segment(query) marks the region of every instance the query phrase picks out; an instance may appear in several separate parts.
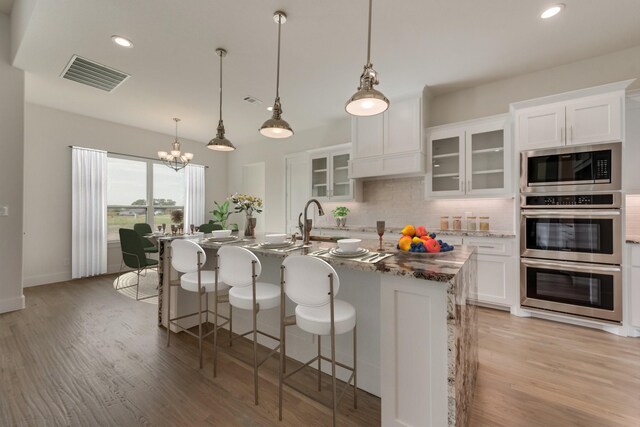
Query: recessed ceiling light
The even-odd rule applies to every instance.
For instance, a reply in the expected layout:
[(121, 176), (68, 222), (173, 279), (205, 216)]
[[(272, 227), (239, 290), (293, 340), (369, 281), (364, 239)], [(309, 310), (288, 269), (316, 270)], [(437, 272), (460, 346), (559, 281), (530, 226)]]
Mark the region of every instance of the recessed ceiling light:
[(556, 4), (546, 9), (541, 13), (540, 18), (544, 19), (548, 19), (558, 14), (564, 9), (565, 5), (563, 4)]
[(128, 39), (124, 37), (116, 35), (113, 35), (111, 38), (113, 42), (120, 46), (128, 48), (132, 48), (133, 47), (133, 43)]

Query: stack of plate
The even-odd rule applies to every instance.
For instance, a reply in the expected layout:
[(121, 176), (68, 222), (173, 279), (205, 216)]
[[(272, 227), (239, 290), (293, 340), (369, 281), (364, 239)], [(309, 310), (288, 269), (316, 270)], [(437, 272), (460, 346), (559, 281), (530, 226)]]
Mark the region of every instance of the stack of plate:
[(265, 249), (280, 249), (288, 247), (292, 245), (294, 243), (291, 241), (285, 241), (283, 242), (272, 243), (264, 242), (259, 244), (259, 247)]
[(355, 251), (345, 251), (340, 248), (333, 248), (329, 250), (329, 255), (342, 258), (352, 258), (359, 257), (363, 256), (369, 252), (366, 248), (359, 248)]

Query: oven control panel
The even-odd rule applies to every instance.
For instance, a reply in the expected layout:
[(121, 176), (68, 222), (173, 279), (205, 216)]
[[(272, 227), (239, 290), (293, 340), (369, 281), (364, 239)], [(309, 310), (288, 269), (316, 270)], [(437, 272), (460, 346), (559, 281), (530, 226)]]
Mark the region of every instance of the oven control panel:
[(615, 207), (616, 197), (612, 194), (587, 194), (583, 195), (547, 195), (523, 196), (522, 207), (543, 207), (548, 206), (571, 207), (583, 206), (588, 207)]

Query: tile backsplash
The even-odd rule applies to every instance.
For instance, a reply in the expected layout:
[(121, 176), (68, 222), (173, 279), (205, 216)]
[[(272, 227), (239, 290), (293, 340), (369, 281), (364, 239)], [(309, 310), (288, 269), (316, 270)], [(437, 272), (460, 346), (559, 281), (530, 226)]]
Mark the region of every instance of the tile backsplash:
[(363, 202), (333, 202), (324, 204), (327, 215), (316, 219), (316, 225), (336, 225), (329, 212), (337, 206), (347, 206), (351, 211), (348, 217), (348, 224), (374, 227), (377, 220), (385, 220), (388, 226), (400, 227), (408, 223), (424, 225), (428, 228), (439, 229), (440, 217), (448, 215), (452, 223), (451, 216), (463, 216), (463, 227), (467, 227), (464, 221), (466, 211), (475, 216), (490, 216), (490, 228), (494, 230), (515, 232), (514, 219), (515, 203), (513, 198), (488, 199), (424, 200), (424, 177), (411, 177), (369, 181), (363, 183)]

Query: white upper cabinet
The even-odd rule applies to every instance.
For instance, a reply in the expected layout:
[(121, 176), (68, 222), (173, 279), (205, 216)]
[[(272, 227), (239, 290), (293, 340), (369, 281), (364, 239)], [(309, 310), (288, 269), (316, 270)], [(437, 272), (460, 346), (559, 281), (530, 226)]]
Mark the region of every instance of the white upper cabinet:
[(329, 201), (352, 200), (355, 198), (354, 191), (357, 186), (354, 186), (353, 180), (349, 178), (349, 164), (351, 153), (351, 148), (349, 144), (310, 152), (311, 176), (311, 196), (322, 200)]
[(568, 134), (565, 139), (567, 144), (583, 144), (613, 141), (619, 141), (622, 137), (622, 103), (624, 100), (619, 95), (607, 95), (580, 100), (566, 104), (566, 121)]
[(591, 96), (563, 102), (527, 108), (517, 111), (516, 116), (519, 150), (526, 150), (575, 144), (586, 144), (617, 141), (622, 140), (622, 108), (623, 98), (620, 93)]
[(383, 155), (384, 145), (384, 114), (377, 114), (379, 115), (368, 117), (360, 117), (352, 119), (353, 155), (354, 159), (365, 158)]
[(350, 162), (350, 178), (359, 178), (405, 174), (413, 174), (424, 173), (424, 156), (422, 144), (422, 97), (414, 97), (399, 101), (392, 101), (390, 107), (385, 113), (370, 117), (352, 117), (352, 124), (353, 156)]
[(480, 120), (437, 127), (429, 130), (427, 145), (428, 166), (426, 180), (426, 198), (445, 197), (501, 195), (509, 193), (511, 178), (511, 153), (508, 135), (508, 116), (504, 115)]

